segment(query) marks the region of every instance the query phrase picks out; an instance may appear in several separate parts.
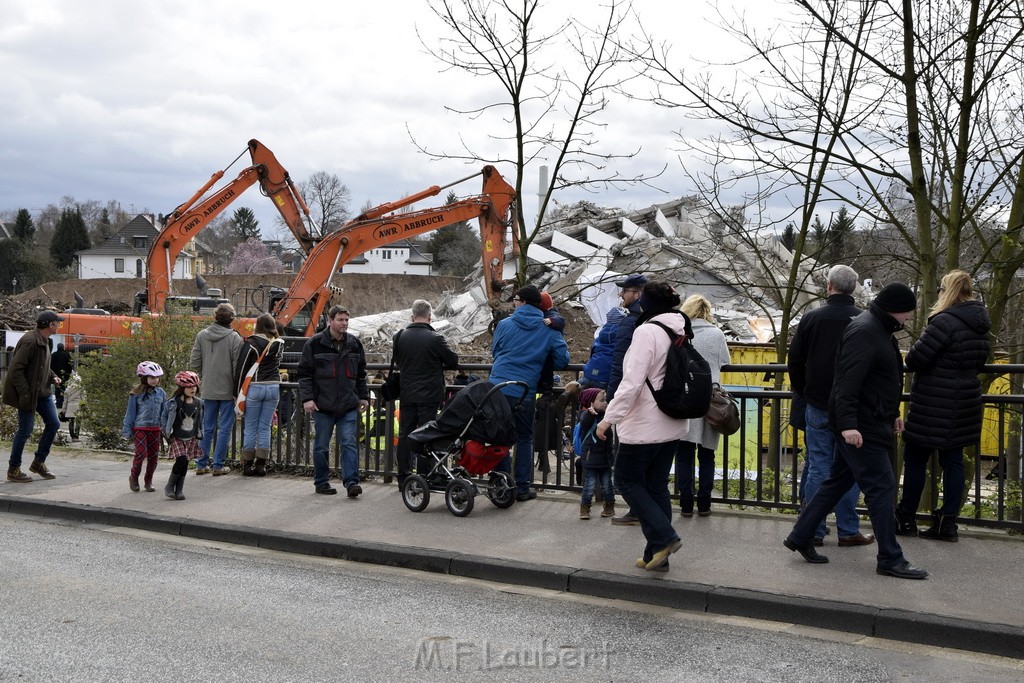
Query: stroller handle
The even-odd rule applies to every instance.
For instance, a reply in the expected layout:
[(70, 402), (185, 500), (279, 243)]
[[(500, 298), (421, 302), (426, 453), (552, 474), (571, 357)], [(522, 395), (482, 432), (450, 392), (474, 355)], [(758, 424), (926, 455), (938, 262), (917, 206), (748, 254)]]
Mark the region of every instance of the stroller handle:
[(504, 387), (515, 385), (521, 389), (521, 394), (512, 407), (513, 411), (517, 410), (525, 399), (529, 392), (529, 385), (525, 382), (513, 380), (499, 383), (494, 385), (487, 393), (481, 401), (481, 406), (490, 398), (492, 394)]

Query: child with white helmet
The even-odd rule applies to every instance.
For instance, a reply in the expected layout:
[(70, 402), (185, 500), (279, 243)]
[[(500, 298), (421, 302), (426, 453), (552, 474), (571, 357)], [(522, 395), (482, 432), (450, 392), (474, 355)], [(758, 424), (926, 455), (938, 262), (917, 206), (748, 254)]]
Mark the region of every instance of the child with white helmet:
[(167, 398), (166, 392), (159, 387), (160, 379), (164, 373), (160, 365), (152, 361), (143, 361), (137, 365), (137, 375), (140, 381), (130, 392), (127, 410), (123, 422), (123, 434), (125, 438), (131, 438), (134, 446), (134, 456), (129, 477), (129, 484), (131, 492), (140, 492), (139, 477), (144, 459), (146, 463), (144, 486), (147, 492), (155, 491), (152, 482), (159, 455), (163, 405)]
[(202, 437), (203, 411), (203, 401), (197, 396), (201, 378), (194, 372), (185, 370), (176, 374), (174, 380), (177, 387), (172, 397), (165, 402), (162, 423), (163, 434), (169, 443), (167, 457), (175, 459), (170, 476), (164, 491), (166, 497), (177, 500), (184, 500), (183, 489), (189, 461), (198, 459), (203, 453), (200, 443)]

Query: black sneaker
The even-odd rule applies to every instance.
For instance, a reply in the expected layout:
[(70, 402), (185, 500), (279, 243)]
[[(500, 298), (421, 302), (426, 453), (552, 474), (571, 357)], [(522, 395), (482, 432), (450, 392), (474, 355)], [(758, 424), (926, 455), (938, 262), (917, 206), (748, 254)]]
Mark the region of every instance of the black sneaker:
[(337, 492), (337, 490), (328, 484), (316, 487), (315, 492), (316, 494), (329, 495), (335, 495)]
[(519, 502), (523, 502), (535, 499), (537, 496), (536, 490), (531, 489), (526, 492), (522, 492), (517, 494), (516, 499)]
[(355, 498), (359, 496), (362, 492), (361, 486), (359, 484), (355, 484), (347, 488), (347, 494), (349, 498)]

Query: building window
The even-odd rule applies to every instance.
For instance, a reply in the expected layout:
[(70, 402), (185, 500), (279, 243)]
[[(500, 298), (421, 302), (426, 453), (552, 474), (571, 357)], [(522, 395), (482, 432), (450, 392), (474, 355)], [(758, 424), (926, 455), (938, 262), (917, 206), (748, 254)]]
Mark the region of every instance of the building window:
[(133, 236), (133, 247), (136, 249), (147, 249), (147, 238), (144, 236)]
[(115, 272), (120, 273), (125, 272), (125, 260), (122, 258), (114, 258), (114, 268)]
[(386, 249), (381, 251), (381, 256), (383, 260), (391, 260), (391, 250)]

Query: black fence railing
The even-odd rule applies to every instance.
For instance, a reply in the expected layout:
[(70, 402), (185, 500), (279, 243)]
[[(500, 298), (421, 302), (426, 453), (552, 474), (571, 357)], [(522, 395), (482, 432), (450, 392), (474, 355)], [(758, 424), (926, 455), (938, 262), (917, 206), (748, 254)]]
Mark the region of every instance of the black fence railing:
[[(793, 394), (768, 386), (775, 375), (786, 371), (784, 365), (734, 365), (723, 368), (723, 382), (740, 405), (741, 428), (736, 434), (722, 438), (716, 457), (714, 502), (777, 511), (795, 511), (800, 507), (799, 495), (804, 451), (802, 433), (788, 425)], [(961, 513), (962, 523), (1022, 531), (1020, 474), (1021, 424), (1024, 395), (986, 394), (985, 426), (981, 448), (968, 453), (970, 486)], [(576, 416), (573, 408), (558, 416), (554, 401), (538, 400), (533, 460), (535, 485), (542, 489), (580, 492), (582, 483), (571, 446), (571, 436)], [(396, 447), (398, 428), (396, 406), (375, 397), (369, 410), (361, 416), (358, 443), (360, 468), (364, 475), (392, 482), (396, 475)], [(277, 467), (293, 472), (312, 472), (312, 423), (297, 401), (297, 383), (282, 384), (282, 398), (272, 445), (272, 457)], [(941, 492), (941, 475), (938, 466), (932, 467), (925, 500), (934, 500)], [(991, 365), (984, 370), (994, 374), (1024, 373), (1024, 366)], [(738, 377), (760, 376), (765, 386), (736, 385), (729, 381)], [(485, 377), (491, 366), (481, 364), (461, 366), (469, 373)], [(340, 451), (334, 443), (330, 463), (335, 472), (340, 464)], [(902, 472), (901, 450), (896, 442), (893, 467)], [(561, 377), (571, 380), (582, 368), (572, 365)], [(371, 375), (387, 366), (372, 364), (368, 367)]]

